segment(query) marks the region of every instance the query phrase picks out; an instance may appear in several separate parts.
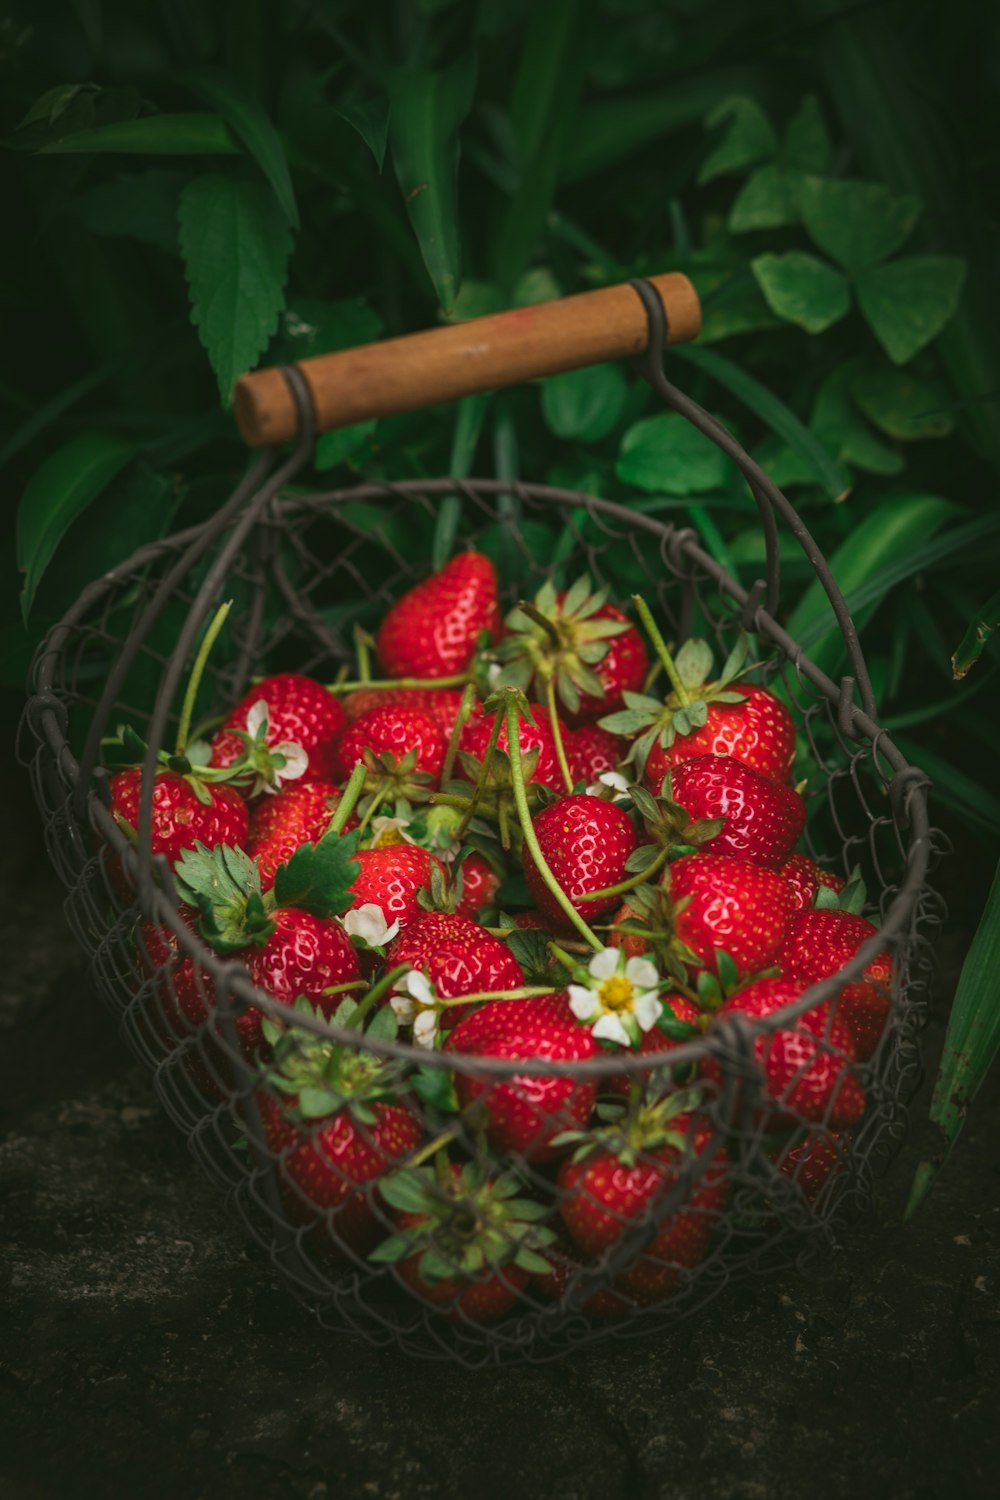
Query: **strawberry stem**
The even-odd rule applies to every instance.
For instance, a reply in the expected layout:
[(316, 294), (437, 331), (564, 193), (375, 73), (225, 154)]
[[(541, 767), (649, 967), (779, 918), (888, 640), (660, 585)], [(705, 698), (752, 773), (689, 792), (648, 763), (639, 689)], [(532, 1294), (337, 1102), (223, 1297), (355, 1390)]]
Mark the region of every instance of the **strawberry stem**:
[(656, 654), (668, 676), (675, 696), (680, 706), (687, 706), (694, 700), (682, 682), (668, 648), (644, 599), (637, 593), (631, 596), (641, 621), (653, 645)]
[(359, 1003), (348, 1024), (348, 1029), (358, 1029), (363, 1021), (373, 1008), (391, 989), (398, 979), (412, 970), (412, 964), (401, 964), (388, 971), (373, 987)]
[(570, 772), (563, 742), (561, 725), (558, 718), (556, 702), (555, 679), (549, 674), (546, 684), (546, 701), (549, 715), (550, 725), (560, 769), (567, 793), (572, 793), (573, 781)]
[(406, 1170), (416, 1169), (445, 1148), (461, 1133), (461, 1124), (457, 1123), (443, 1131), (437, 1136), (433, 1138), (414, 1155), (406, 1159), (405, 1166)]
[(353, 633), (360, 681), (360, 685), (365, 685), (371, 680), (371, 665), (369, 645), (372, 638), (359, 625), (355, 625)]
[(529, 601), (519, 600), (517, 608), (526, 615), (536, 624), (543, 629), (553, 643), (558, 648), (562, 647), (562, 641), (558, 630), (554, 624), (536, 605)]
[(669, 846), (662, 849), (646, 868), (636, 875), (613, 886), (581, 894), (578, 898), (582, 901), (592, 901), (626, 893), (647, 882), (652, 874), (659, 870), (668, 859), (671, 851)]
[(462, 732), (471, 712), (475, 696), (475, 690), (472, 682), (467, 682), (464, 688), (459, 710), (449, 739), (440, 779), (442, 785), (447, 783), (451, 778)]
[(461, 842), (482, 797), (490, 774), (494, 752), (496, 748), (503, 720), (498, 709), (495, 714), (490, 736), (484, 756), (482, 769), (463, 817), (455, 833), (456, 841)]
[(376, 810), (385, 800), (391, 789), (391, 783), (387, 781), (376, 789), (366, 810), (360, 821), (357, 831), (359, 838), (364, 834)]
[(175, 755), (181, 757), (185, 754), (196, 699), (208, 657), (232, 607), (232, 600), (220, 606), (208, 627), (199, 648), (188, 682), (183, 702), (175, 747)]
[(595, 951), (601, 951), (603, 946), (577, 911), (555, 878), (541, 850), (531, 819), (525, 787), (519, 732), (519, 712), (516, 697), (512, 694), (508, 697), (506, 716), (511, 777), (519, 821), (524, 839), (545, 885), (572, 924)]
[[(463, 687), (472, 681), (468, 671), (439, 678), (427, 678), (409, 677), (374, 679), (363, 676), (363, 669), (360, 664), (361, 658), (361, 649), (359, 646), (359, 679), (347, 680), (338, 679), (325, 685), (327, 691), (334, 695), (345, 694), (358, 690), (369, 689), (442, 689)], [(369, 666), (366, 658), (364, 666)]]
[(470, 1004), (532, 998), (552, 994), (552, 986), (523, 986), (512, 990), (480, 992), (458, 996), (446, 999), (440, 999), (438, 1003), (444, 1007), (458, 1007)]
[(366, 781), (367, 771), (363, 763), (359, 761), (355, 766), (342, 792), (336, 809), (327, 831), (328, 835), (337, 836), (341, 834), (352, 813)]

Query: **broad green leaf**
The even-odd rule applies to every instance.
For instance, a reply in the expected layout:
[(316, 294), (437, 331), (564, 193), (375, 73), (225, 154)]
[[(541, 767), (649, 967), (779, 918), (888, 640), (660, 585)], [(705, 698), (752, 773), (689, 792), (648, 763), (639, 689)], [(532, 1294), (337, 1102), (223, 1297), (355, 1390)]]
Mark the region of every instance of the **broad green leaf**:
[(315, 844), (309, 843), (301, 846), (286, 863), (279, 866), (274, 880), (274, 894), (278, 905), (299, 907), (319, 917), (333, 916), (347, 909), (351, 900), (351, 887), (361, 868), (356, 858), (357, 835), (327, 834)]
[(340, 299), (335, 301), (303, 297), (294, 299), (280, 316), (279, 357), (282, 362), (291, 363), (374, 342), (382, 333), (383, 323), (379, 314), (361, 297)]
[(476, 78), (476, 57), (469, 53), (443, 72), (434, 73), (417, 69), (395, 69), (389, 74), (390, 136), (395, 172), (426, 268), (443, 312), (449, 313), (461, 284), (461, 252), (457, 198), (457, 176), (459, 156), (458, 130), (472, 104)]
[(510, 304), (515, 307), (531, 306), (557, 299), (563, 294), (561, 285), (552, 271), (548, 267), (538, 266), (528, 270), (521, 275), (514, 287)]
[(33, 475), (21, 497), (17, 520), (17, 562), (25, 577), (21, 600), (22, 618), (27, 621), (38, 586), (63, 535), (71, 524), (97, 497), (135, 454), (135, 446), (115, 436), (98, 432), (87, 432), (76, 437), (52, 454)]
[(786, 167), (796, 169), (802, 172), (824, 174), (829, 168), (832, 150), (819, 99), (816, 95), (806, 95), (786, 130), (780, 155)]
[(777, 315), (800, 326), (810, 333), (819, 333), (845, 316), (850, 306), (850, 295), (847, 280), (828, 264), (806, 253), (791, 251), (781, 254), (764, 254), (751, 261), (751, 268), (768, 304)]
[(821, 441), (783, 401), (751, 375), (717, 351), (702, 349), (695, 346), (678, 346), (672, 353), (711, 377), (740, 400), (791, 448), (831, 499), (841, 499), (851, 486), (850, 474), (830, 453)]
[(349, 103), (338, 106), (336, 112), (358, 132), (372, 153), (380, 174), (383, 167), (388, 138), (390, 114), (390, 105), (387, 97), (380, 96), (356, 103)]
[(728, 466), (727, 459), (720, 449), (679, 414), (669, 413), (644, 419), (630, 427), (622, 439), (616, 473), (620, 479), (643, 490), (681, 495), (704, 492), (721, 487), (725, 482)]
[(39, 147), (40, 153), (112, 153), (158, 155), (241, 155), (240, 144), (223, 119), (216, 115), (192, 112), (147, 116), (76, 132)]
[[(744, 267), (715, 290), (701, 295), (702, 307), (702, 323), (699, 335), (699, 346), (743, 333), (780, 326), (781, 322), (770, 310), (756, 282), (750, 274), (748, 268)], [(699, 277), (695, 274), (690, 277), (700, 292)]]
[[(847, 539), (829, 558), (830, 567), (842, 593), (847, 596), (886, 565), (938, 531), (956, 511), (951, 503), (935, 495), (909, 495), (887, 500), (855, 526)], [(843, 642), (826, 595), (819, 581), (814, 580), (791, 615), (787, 628), (793, 639), (803, 644), (806, 637), (810, 640), (809, 655), (823, 670), (831, 671), (841, 659)], [(859, 618), (855, 623), (860, 627), (863, 621)]]
[(760, 167), (747, 179), (733, 203), (727, 222), (730, 232), (736, 234), (799, 223), (799, 197), (804, 174), (793, 169), (787, 169), (776, 163), (769, 163)]
[(1000, 628), (1000, 590), (979, 608), (952, 657), (952, 672), (956, 680), (964, 678), (982, 655), (994, 633)]
[(314, 456), (314, 466), (319, 471), (325, 471), (360, 456), (362, 450), (369, 442), (378, 426), (376, 420), (372, 419), (321, 434), (316, 441)]
[(844, 462), (868, 472), (889, 475), (900, 472), (904, 466), (902, 454), (882, 441), (864, 418), (852, 394), (858, 366), (858, 361), (850, 361), (831, 373), (824, 382), (817, 396), (812, 415), (811, 426), (817, 436)]
[(75, 99), (82, 95), (94, 95), (95, 85), (75, 83), (56, 85), (45, 91), (29, 109), (19, 122), (18, 129), (24, 129), (27, 125), (42, 122), (51, 126), (64, 114)]
[[(857, 615), (878, 601), (899, 583), (925, 570), (934, 568), (950, 557), (972, 554), (981, 549), (1000, 534), (1000, 514), (988, 514), (953, 527), (923, 542), (917, 542), (873, 572), (846, 595), (848, 607)], [(808, 644), (810, 634), (807, 630), (804, 644)]]
[(873, 367), (858, 372), (851, 384), (851, 392), (858, 405), (875, 424), (891, 437), (909, 441), (922, 438), (940, 438), (948, 435), (954, 429), (954, 421), (945, 408), (949, 395), (941, 385), (923, 380), (909, 372), (885, 366)]
[(299, 217), (284, 148), (276, 130), (259, 102), (244, 93), (232, 77), (220, 69), (200, 67), (186, 70), (180, 76), (181, 83), (199, 98), (216, 110), (258, 165), (271, 186), (286, 218), (293, 228), (299, 228)]
[(930, 1110), (930, 1119), (943, 1133), (941, 1157), (919, 1164), (906, 1210), (907, 1219), (919, 1207), (939, 1172), (946, 1163), (966, 1121), (967, 1114), (1000, 1051), (1000, 1007), (996, 1002), (996, 977), (1000, 967), (1000, 869), (998, 865), (984, 911), (962, 968), (953, 1004)]
[(894, 193), (881, 184), (852, 179), (829, 179), (809, 175), (802, 183), (799, 204), (803, 224), (813, 241), (849, 272), (857, 272), (881, 262), (901, 247), (912, 231), (922, 209), (916, 197)]
[(754, 99), (739, 96), (724, 100), (707, 115), (705, 124), (708, 129), (715, 129), (723, 124), (727, 127), (721, 139), (703, 162), (699, 170), (697, 180), (702, 185), (723, 174), (734, 172), (774, 155), (778, 142), (767, 116)]
[(624, 408), (627, 396), (627, 386), (620, 367), (615, 364), (606, 364), (569, 372), (544, 381), (542, 387), (542, 410), (549, 429), (558, 437), (593, 442), (605, 437), (615, 426)]
[(15, 132), (5, 143), (10, 149), (34, 152), (61, 148), (61, 143), (85, 131), (93, 132), (135, 121), (143, 107), (143, 100), (134, 86), (104, 88), (93, 84), (57, 86), (43, 95), (29, 111)]
[(957, 310), (966, 264), (954, 256), (922, 256), (902, 258), (867, 270), (857, 278), (856, 290), (859, 306), (880, 343), (894, 363), (903, 364), (935, 337)]
[(88, 229), (98, 234), (133, 238), (172, 255), (178, 255), (177, 220), (179, 197), (186, 180), (182, 172), (154, 168), (143, 172), (121, 174), (92, 188), (82, 200), (83, 220)]
[(274, 196), (259, 181), (211, 175), (194, 178), (181, 194), (179, 218), (180, 243), (189, 286), (191, 314), (216, 375), (224, 406), (230, 403), (234, 381), (254, 365), (275, 330), (281, 308), (291, 236), (287, 221)]
[(462, 285), (447, 316), (448, 322), (458, 322), (490, 315), (504, 310), (504, 299), (500, 288), (493, 282), (478, 280), (463, 280)]

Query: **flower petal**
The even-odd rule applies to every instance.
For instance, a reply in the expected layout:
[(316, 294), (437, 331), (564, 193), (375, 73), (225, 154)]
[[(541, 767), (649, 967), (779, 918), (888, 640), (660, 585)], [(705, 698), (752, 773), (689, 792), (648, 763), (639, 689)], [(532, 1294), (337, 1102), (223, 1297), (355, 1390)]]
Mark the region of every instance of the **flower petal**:
[(398, 1020), (401, 1024), (408, 1024), (412, 1022), (416, 1008), (412, 1000), (406, 996), (395, 993), (390, 996), (389, 1001), (391, 1007)]
[(614, 771), (607, 771), (598, 775), (598, 782), (602, 785), (622, 793), (627, 792), (629, 784), (627, 780), (621, 773)]
[(641, 989), (652, 989), (658, 985), (660, 977), (655, 965), (648, 958), (634, 957), (629, 959), (625, 969), (625, 975), (635, 986)]
[(586, 1021), (601, 1009), (594, 991), (579, 985), (569, 985), (568, 990), (570, 1008), (575, 1017), (582, 1021)]
[(255, 739), (262, 726), (267, 726), (269, 721), (268, 707), (265, 700), (259, 700), (252, 705), (247, 714), (246, 723), (246, 730)]
[(645, 1032), (651, 1030), (658, 1020), (663, 1010), (663, 1005), (655, 991), (649, 991), (639, 995), (633, 1000), (632, 1013), (641, 1030)]
[(405, 989), (414, 1000), (425, 1006), (433, 1007), (436, 1001), (436, 995), (426, 975), (416, 970), (411, 970), (404, 977)]
[(595, 1038), (614, 1042), (627, 1047), (631, 1045), (630, 1039), (619, 1016), (610, 1012), (605, 1012), (591, 1029)]
[(433, 1047), (438, 1018), (436, 1013), (431, 1010), (424, 1010), (417, 1015), (413, 1028), (414, 1044), (427, 1048)]
[(343, 925), (348, 934), (353, 937), (360, 937), (371, 946), (385, 946), (399, 931), (398, 919), (387, 925), (383, 909), (375, 903), (364, 903), (361, 907), (350, 910), (342, 918)]
[(284, 766), (274, 771), (274, 779), (279, 784), (284, 782), (298, 779), (305, 773), (308, 767), (308, 755), (301, 745), (295, 742), (284, 742), (272, 748), (284, 756), (285, 762)]
[(588, 971), (592, 977), (602, 981), (610, 978), (618, 971), (620, 951), (610, 947), (606, 947), (592, 957), (588, 967)]

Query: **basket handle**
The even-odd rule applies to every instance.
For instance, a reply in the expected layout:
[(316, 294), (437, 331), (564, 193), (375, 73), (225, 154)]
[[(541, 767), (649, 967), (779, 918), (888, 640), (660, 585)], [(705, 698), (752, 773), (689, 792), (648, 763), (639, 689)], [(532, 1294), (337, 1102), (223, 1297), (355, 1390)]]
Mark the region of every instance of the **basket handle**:
[[(314, 407), (317, 433), (609, 361), (641, 354), (649, 344), (649, 321), (644, 305), (631, 283), (622, 284), (309, 359), (295, 366), (306, 382)], [(234, 390), (234, 413), (243, 439), (253, 448), (296, 438), (299, 412), (283, 369), (275, 367), (241, 377)], [(670, 344), (692, 340), (700, 329), (701, 307), (695, 288), (684, 274), (668, 273), (647, 279), (662, 301)]]

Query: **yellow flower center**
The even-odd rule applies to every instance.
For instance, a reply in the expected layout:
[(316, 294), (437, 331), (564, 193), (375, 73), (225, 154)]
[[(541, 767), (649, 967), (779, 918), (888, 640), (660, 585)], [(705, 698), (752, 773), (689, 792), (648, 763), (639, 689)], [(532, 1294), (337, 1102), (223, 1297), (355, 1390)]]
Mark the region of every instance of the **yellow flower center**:
[(373, 842), (372, 847), (377, 848), (384, 848), (399, 845), (405, 842), (405, 841), (399, 829), (384, 829)]
[(635, 992), (632, 982), (623, 976), (617, 975), (603, 982), (598, 991), (598, 996), (603, 1007), (606, 1011), (617, 1012), (631, 1009), (633, 998)]

